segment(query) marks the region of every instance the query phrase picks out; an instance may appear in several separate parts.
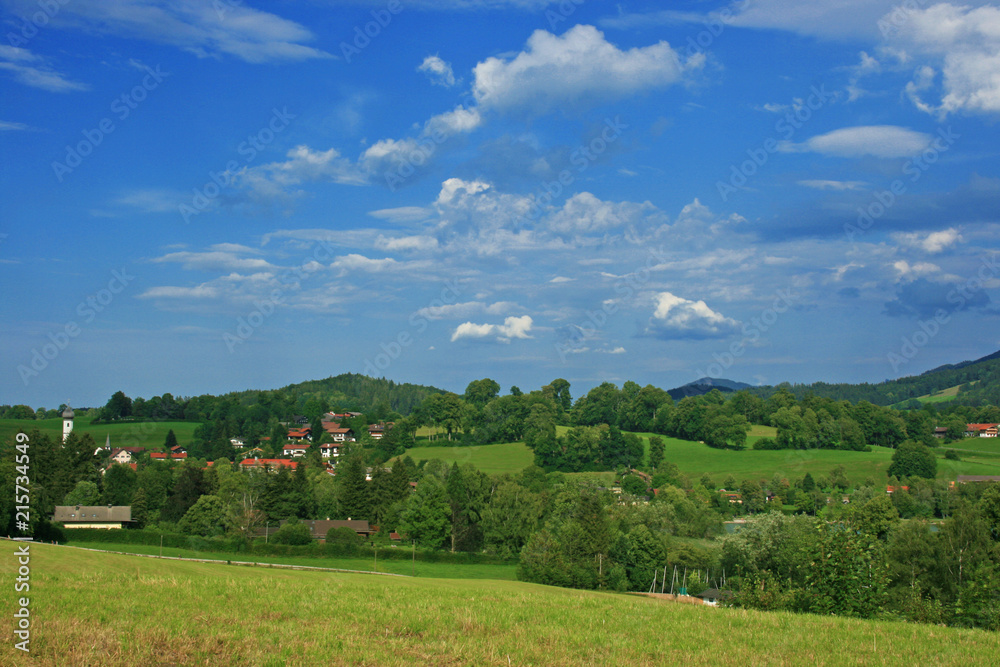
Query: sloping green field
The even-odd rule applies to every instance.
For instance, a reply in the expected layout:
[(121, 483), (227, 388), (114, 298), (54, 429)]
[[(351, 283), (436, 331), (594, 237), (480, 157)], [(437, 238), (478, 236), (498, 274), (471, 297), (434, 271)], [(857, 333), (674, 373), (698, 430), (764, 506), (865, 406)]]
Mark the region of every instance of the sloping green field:
[(525, 444), (519, 442), (482, 446), (438, 446), (418, 447), (407, 449), (405, 454), (412, 457), (414, 461), (439, 459), (449, 464), (456, 462), (460, 465), (470, 463), (483, 472), (489, 474), (516, 473), (533, 464), (533, 453)]
[[(172, 429), (181, 445), (190, 446), (194, 432), (200, 424), (196, 422), (126, 422), (91, 425), (91, 417), (81, 417), (74, 420), (74, 432), (90, 434), (98, 445), (103, 446), (110, 434), (112, 447), (139, 446), (153, 449), (162, 447), (168, 431)], [(20, 430), (30, 431), (36, 429), (57, 440), (62, 438), (62, 419), (32, 420), (24, 420), (0, 419), (0, 439), (6, 440), (14, 436)]]
[[(848, 479), (857, 486), (870, 476), (880, 483), (887, 481), (886, 473), (894, 450), (875, 446), (872, 452), (829, 450), (757, 450), (747, 449), (740, 451), (716, 449), (700, 443), (661, 436), (665, 442), (665, 461), (676, 464), (681, 471), (695, 481), (707, 472), (719, 486), (730, 473), (738, 479), (770, 479), (776, 472), (789, 479), (800, 478), (808, 472), (815, 477), (827, 475), (839, 466), (843, 466)], [(415, 461), (437, 458), (447, 462), (470, 463), (486, 473), (515, 473), (532, 464), (532, 452), (522, 442), (470, 447), (417, 447), (406, 451)], [(982, 452), (960, 452), (962, 461), (944, 460), (944, 448), (937, 450), (939, 478), (950, 481), (959, 474), (978, 475), (1000, 475), (1000, 439), (992, 439), (990, 444), (974, 444), (983, 448)], [(640, 433), (648, 456), (650, 433)], [(770, 436), (765, 427), (755, 427), (759, 434), (750, 438)], [(569, 429), (557, 426), (560, 436)], [(608, 483), (613, 474), (607, 473), (603, 475)]]
[[(16, 650), (11, 632), (0, 649), (0, 664), (45, 666), (108, 665), (692, 665), (977, 665), (990, 663), (1000, 649), (1000, 634), (982, 631), (836, 618), (709, 608), (624, 595), (569, 590), (515, 582), (420, 579), (355, 574), (302, 572), (159, 560), (96, 553), (42, 544), (30, 546), (31, 656)], [(0, 542), (0, 577), (10, 584), (16, 576), (15, 543)], [(0, 602), (8, 617), (17, 609), (13, 584), (1, 587)]]

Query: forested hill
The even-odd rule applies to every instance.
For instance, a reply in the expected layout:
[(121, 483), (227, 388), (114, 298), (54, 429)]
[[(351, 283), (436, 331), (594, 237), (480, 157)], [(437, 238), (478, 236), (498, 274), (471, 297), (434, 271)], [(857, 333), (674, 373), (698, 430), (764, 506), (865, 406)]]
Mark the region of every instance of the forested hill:
[(958, 391), (952, 400), (953, 404), (960, 404), (977, 406), (985, 404), (1000, 405), (1000, 351), (976, 360), (942, 366), (919, 375), (900, 378), (879, 383), (844, 384), (816, 383), (757, 387), (750, 391), (766, 398), (783, 386), (800, 399), (809, 394), (853, 402), (864, 400), (877, 405), (905, 404), (909, 401), (957, 387)]
[(319, 380), (315, 380), (289, 385), (278, 390), (296, 397), (315, 398), (332, 406), (340, 407), (345, 410), (368, 412), (380, 406), (404, 415), (408, 414), (432, 394), (445, 392), (443, 390), (430, 386), (407, 383), (399, 383), (383, 378), (375, 378), (353, 373), (346, 373)]

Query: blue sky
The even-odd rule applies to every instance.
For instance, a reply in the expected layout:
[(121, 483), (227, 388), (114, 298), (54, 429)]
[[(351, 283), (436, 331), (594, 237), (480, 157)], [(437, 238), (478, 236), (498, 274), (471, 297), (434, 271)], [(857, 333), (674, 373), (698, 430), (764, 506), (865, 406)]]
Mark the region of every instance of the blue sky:
[(990, 353), (1000, 347), (1000, 218), (1000, 8), (994, 3), (770, 0), (686, 3), (506, 0), (246, 2), (2, 0), (0, 55), (0, 268), (5, 294), (0, 310), (3, 356), (0, 403), (100, 405), (119, 388), (131, 396), (186, 395), (275, 386), (355, 371), (462, 391), (470, 380), (486, 377), (527, 390), (564, 376), (576, 396), (604, 380), (675, 387), (706, 374), (749, 382), (879, 381)]

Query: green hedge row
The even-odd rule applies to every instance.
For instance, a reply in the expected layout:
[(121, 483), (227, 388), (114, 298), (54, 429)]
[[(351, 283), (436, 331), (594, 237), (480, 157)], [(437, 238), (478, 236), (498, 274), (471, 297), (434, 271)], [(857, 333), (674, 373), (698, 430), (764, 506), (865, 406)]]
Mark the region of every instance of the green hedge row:
[[(268, 543), (258, 540), (248, 546), (240, 540), (231, 538), (207, 538), (171, 533), (163, 533), (152, 530), (106, 529), (67, 529), (62, 532), (67, 542), (88, 542), (156, 546), (161, 544), (165, 547), (211, 552), (266, 556), (328, 557), (341, 557), (374, 558), (376, 549), (368, 545), (336, 543), (324, 544), (317, 542), (307, 545), (297, 546)], [(510, 564), (512, 561), (484, 554), (417, 549), (415, 553), (416, 560), (423, 562), (463, 564)], [(414, 555), (409, 547), (401, 545), (397, 547), (377, 547), (378, 558), (388, 560), (410, 560)]]

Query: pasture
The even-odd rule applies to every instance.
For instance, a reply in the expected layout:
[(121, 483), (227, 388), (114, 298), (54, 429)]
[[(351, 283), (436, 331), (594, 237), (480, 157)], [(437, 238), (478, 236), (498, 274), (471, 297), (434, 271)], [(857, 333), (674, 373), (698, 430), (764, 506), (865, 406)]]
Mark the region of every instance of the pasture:
[[(98, 445), (103, 446), (110, 435), (112, 447), (138, 446), (150, 449), (162, 448), (168, 431), (173, 430), (180, 445), (188, 446), (192, 443), (195, 431), (201, 424), (197, 422), (124, 422), (93, 424), (91, 417), (79, 417), (74, 420), (74, 433), (89, 433)], [(62, 419), (32, 420), (10, 419), (0, 419), (0, 439), (5, 441), (14, 436), (20, 430), (30, 431), (36, 429), (60, 442), (62, 435)]]
[[(800, 664), (959, 665), (988, 664), (1000, 649), (1000, 634), (983, 631), (879, 621), (748, 611), (679, 604), (638, 596), (555, 588), (518, 582), (411, 578), (329, 572), (307, 572), (149, 559), (33, 543), (31, 547), (30, 655), (15, 649), (12, 633), (0, 648), (0, 663), (7, 665), (65, 666), (90, 665), (436, 665), (661, 665)], [(11, 583), (16, 575), (15, 542), (1, 541), (0, 576)], [(9, 584), (0, 591), (0, 605), (9, 612), (17, 607), (15, 588)]]

